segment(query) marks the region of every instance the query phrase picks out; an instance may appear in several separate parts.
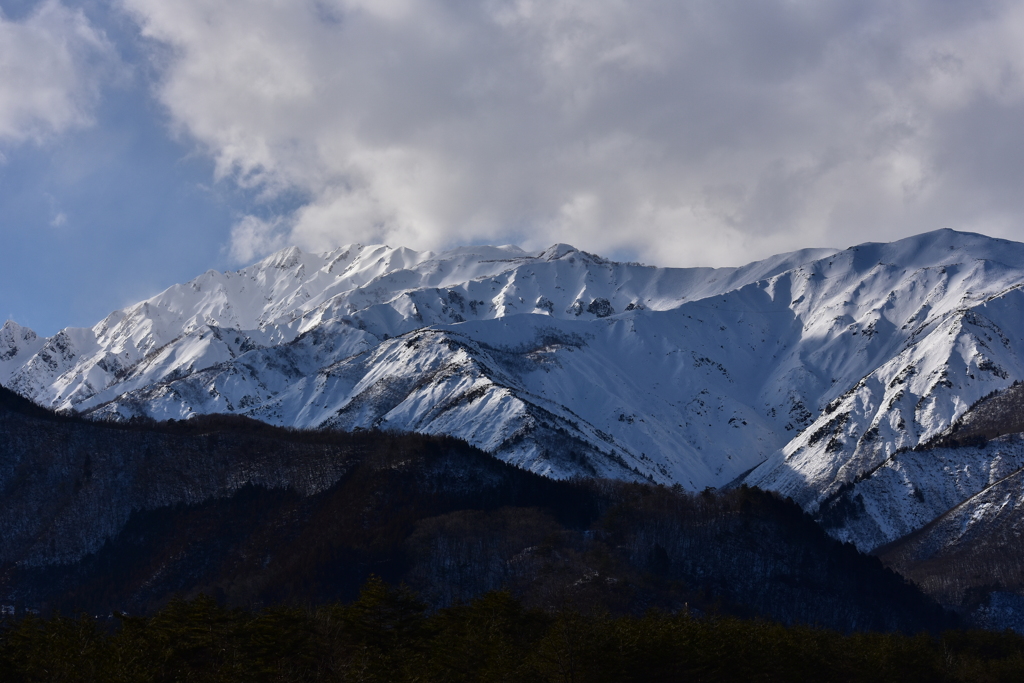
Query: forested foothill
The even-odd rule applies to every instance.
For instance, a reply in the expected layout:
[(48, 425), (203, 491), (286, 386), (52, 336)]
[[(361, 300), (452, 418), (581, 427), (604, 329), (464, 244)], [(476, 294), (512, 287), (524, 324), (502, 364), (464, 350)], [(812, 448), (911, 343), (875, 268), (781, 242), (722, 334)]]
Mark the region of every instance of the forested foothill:
[[(730, 614), (848, 630), (915, 631), (952, 626), (954, 617), (874, 559), (830, 538), (793, 503), (752, 488), (694, 494), (661, 486), (592, 480), (556, 481), (510, 466), (457, 440), (409, 434), (294, 432), (235, 418), (208, 417), (176, 424), (117, 426), (7, 414), (0, 427), (16, 437), (5, 443), (29, 443), (33, 428), (50, 448), (21, 455), (4, 482), (3, 519), (12, 532), (3, 545), (8, 554), (0, 576), (0, 601), (17, 610), (145, 614), (161, 608), (172, 596), (207, 594), (228, 606), (311, 605), (351, 600), (371, 574), (413, 587), (432, 608), (443, 608), (504, 587), (530, 608), (604, 608), (613, 613), (640, 615), (650, 608)], [(18, 503), (42, 513), (29, 534), (18, 528)], [(114, 511), (129, 498), (120, 526)], [(62, 545), (93, 550), (73, 556)]]
[[(0, 514), (8, 533), (0, 571), (0, 599), (6, 616), (0, 665), (26, 680), (400, 680), (670, 680), (732, 680), (760, 670), (779, 680), (876, 680), (994, 680), (1020, 672), (1022, 644), (1017, 636), (947, 631), (965, 624), (877, 560), (831, 538), (793, 502), (751, 487), (693, 494), (665, 486), (584, 479), (558, 482), (518, 469), (454, 439), (410, 434), (309, 432), (274, 428), (240, 418), (206, 417), (179, 423), (104, 425), (47, 413), (0, 391), (4, 497)], [(28, 531), (14, 524), (19, 502), (47, 515)]]

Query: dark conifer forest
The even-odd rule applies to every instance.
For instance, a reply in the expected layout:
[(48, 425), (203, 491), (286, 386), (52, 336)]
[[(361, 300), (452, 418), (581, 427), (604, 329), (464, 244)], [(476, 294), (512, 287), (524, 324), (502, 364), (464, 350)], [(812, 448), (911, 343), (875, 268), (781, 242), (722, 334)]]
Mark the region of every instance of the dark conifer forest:
[(311, 608), (277, 606), (256, 611), (227, 608), (208, 596), (173, 600), (151, 616), (116, 615), (105, 622), (86, 616), (27, 617), (0, 630), (0, 666), (7, 681), (349, 681), (540, 682), (775, 681), (869, 682), (1019, 681), (1024, 673), (1024, 638), (1010, 633), (949, 631), (941, 634), (852, 633), (721, 616), (696, 616), (685, 609), (672, 614), (652, 608), (640, 616), (615, 615), (605, 610), (580, 611), (567, 606), (556, 609), (529, 608), (507, 591), (491, 591), (470, 601), (434, 611), (405, 586), (393, 587), (372, 576), (351, 604), (330, 603)]

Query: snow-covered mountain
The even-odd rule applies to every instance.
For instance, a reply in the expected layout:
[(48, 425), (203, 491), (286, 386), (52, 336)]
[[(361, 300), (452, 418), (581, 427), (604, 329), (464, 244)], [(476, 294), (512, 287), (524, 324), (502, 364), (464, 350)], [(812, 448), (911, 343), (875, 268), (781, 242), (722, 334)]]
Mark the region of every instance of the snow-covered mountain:
[[(534, 254), (512, 247), (467, 247), (440, 253), (355, 245), (317, 256), (290, 248), (238, 272), (206, 274), (109, 316), (91, 329), (66, 329), (45, 340), (9, 321), (0, 332), (0, 383), (46, 406), (119, 421), (139, 416), (182, 419), (202, 412), (238, 413), (279, 425), (352, 429), (376, 427), (456, 435), (504, 460), (559, 478), (579, 473), (677, 483), (692, 491), (743, 481), (782, 492), (822, 515), (867, 478), (891, 472), (880, 500), (906, 501), (873, 505), (869, 495), (833, 531), (867, 549), (898, 538), (981, 490), (964, 483), (983, 470), (1005, 474), (1018, 460), (976, 448), (958, 449), (945, 459), (917, 454), (922, 475), (903, 476), (906, 451), (947, 432), (978, 400), (1023, 378), (1024, 245), (945, 229), (888, 244), (865, 244), (845, 250), (803, 250), (732, 269), (673, 269), (612, 262), (562, 244)], [(953, 458), (972, 474), (935, 475)]]

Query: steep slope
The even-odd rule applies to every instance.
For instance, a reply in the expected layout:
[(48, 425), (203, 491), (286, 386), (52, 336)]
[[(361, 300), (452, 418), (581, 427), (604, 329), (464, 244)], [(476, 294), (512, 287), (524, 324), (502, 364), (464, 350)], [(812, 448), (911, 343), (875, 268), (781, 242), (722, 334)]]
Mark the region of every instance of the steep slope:
[(8, 319), (0, 330), (0, 384), (8, 383), (11, 375), (25, 364), (39, 352), (47, 340), (38, 337), (35, 332)]
[[(948, 427), (974, 400), (1024, 375), (1014, 352), (1021, 332), (1016, 317), (1022, 269), (1003, 265), (1020, 246), (943, 230), (891, 245), (863, 245), (777, 273), (762, 267), (755, 282), (729, 281), (730, 290), (694, 299), (684, 295), (651, 297), (636, 289), (628, 299), (646, 307), (605, 315), (573, 313), (571, 304), (587, 297), (567, 295), (551, 315), (514, 316), (429, 325), (428, 331), (379, 342), (364, 320), (373, 310), (321, 326), (320, 333), (249, 357), (130, 394), (96, 410), (97, 415), (126, 417), (137, 413), (184, 418), (189, 411), (234, 410), (274, 423), (350, 428), (378, 426), (457, 435), (507, 460), (556, 476), (581, 473), (646, 477), (695, 489), (723, 485), (772, 456), (747, 481), (786, 492), (810, 508), (902, 447), (911, 447)], [(596, 291), (594, 271), (614, 268), (580, 259), (572, 274)], [(483, 286), (515, 299), (519, 290), (492, 280), (471, 283), (464, 298), (472, 301), (472, 286)], [(504, 282), (532, 281), (533, 272), (517, 268), (504, 275)], [(345, 338), (365, 347), (348, 345), (325, 351)], [(443, 304), (432, 319), (444, 320)], [(268, 388), (251, 388), (255, 377)]]
[[(954, 607), (972, 622), (986, 628), (1001, 630), (1008, 628), (1024, 633), (1024, 553), (1019, 545), (1024, 526), (1024, 472), (1020, 455), (1024, 448), (1024, 434), (990, 441), (986, 447), (969, 447), (963, 450), (973, 453), (988, 451), (992, 462), (1002, 466), (984, 482), (984, 470), (975, 493), (965, 496), (953, 506), (920, 528), (876, 550), (886, 564), (900, 572), (942, 603)], [(1011, 462), (1000, 462), (1005, 455), (1016, 456)]]
[(847, 483), (822, 502), (816, 517), (834, 536), (874, 550), (888, 564), (945, 604), (953, 606), (975, 623), (991, 628), (1024, 630), (1024, 554), (1018, 541), (1024, 529), (1024, 505), (1022, 479), (1024, 472), (1024, 416), (1020, 409), (1024, 396), (1024, 384), (1018, 383), (985, 397), (965, 412), (948, 430), (913, 449), (897, 451), (876, 468)]
[[(846, 334), (861, 337), (860, 350), (854, 340), (833, 357), (845, 366), (838, 388), (811, 425), (747, 477), (745, 481), (791, 495), (809, 510), (817, 510), (821, 503), (877, 470), (900, 452), (941, 436), (982, 397), (1011, 386), (1024, 372), (1018, 349), (1024, 348), (1024, 319), (1020, 315), (1024, 302), (1020, 268), (1005, 263), (1021, 263), (1020, 245), (980, 239), (933, 245), (950, 254), (946, 259), (928, 259), (937, 265), (922, 266), (907, 279), (908, 266), (884, 266), (884, 253), (878, 266), (883, 292), (891, 282), (892, 289), (867, 316), (866, 323), (852, 324)], [(863, 547), (891, 541), (910, 529), (893, 520), (891, 511), (878, 514), (879, 525), (874, 533), (858, 532), (850, 536)], [(974, 453), (967, 459), (989, 462), (992, 455)], [(942, 469), (937, 463), (922, 463), (926, 471)], [(922, 483), (918, 489), (926, 494), (936, 485)], [(908, 254), (896, 254), (898, 263), (908, 263)], [(873, 360), (855, 364), (861, 354)]]
[[(1007, 474), (992, 481), (918, 530), (881, 549), (881, 553), (890, 562), (905, 569), (914, 578), (931, 584), (928, 588), (949, 594), (942, 596), (954, 604), (962, 600), (970, 589), (984, 587), (1020, 592), (1024, 587), (1022, 572), (1024, 561), (1016, 547), (1024, 527), (1024, 490), (1022, 483), (1024, 468), (1018, 466)], [(1024, 444), (1019, 436), (1009, 443), (993, 444), (996, 448), (1008, 446), (1019, 452)]]
[[(624, 425), (654, 424), (645, 408), (649, 400), (646, 383), (628, 380), (637, 369), (627, 364), (618, 375), (632, 383), (625, 398), (607, 412), (606, 400), (580, 405), (578, 398), (599, 399), (600, 392), (623, 393), (623, 387), (602, 379), (605, 369), (639, 354), (635, 340), (658, 334), (648, 323), (640, 334), (615, 321), (678, 308), (681, 303), (732, 290), (828, 252), (810, 250), (777, 257), (736, 269), (666, 269), (609, 262), (562, 244), (531, 256), (511, 247), (463, 248), (437, 255), (380, 247), (355, 247), (315, 257), (291, 248), (238, 273), (210, 273), (109, 317), (91, 330), (63, 330), (12, 374), (8, 386), (42, 404), (118, 420), (142, 415), (163, 419), (210, 412), (237, 412), (276, 424), (300, 426), (386, 427), (456, 435), (516, 463), (556, 476), (581, 473), (684, 481), (695, 488), (730, 480), (778, 446), (762, 432), (759, 448), (736, 463), (710, 466), (701, 457), (691, 466), (669, 452), (689, 442), (674, 433), (676, 423), (624, 430), (639, 437), (622, 441), (609, 435)], [(560, 373), (561, 395), (532, 371), (560, 366), (567, 353), (592, 345), (598, 351), (573, 367), (584, 374)], [(667, 371), (676, 374), (696, 361), (714, 366), (707, 354), (695, 356), (689, 351)], [(720, 401), (738, 421), (742, 406), (727, 396)], [(429, 328), (429, 342), (395, 337)], [(680, 314), (666, 318), (677, 329), (694, 317)]]
[(995, 392), (979, 400), (942, 433), (909, 449), (899, 449), (877, 466), (860, 474), (823, 500), (816, 513), (820, 521), (838, 537), (866, 548), (885, 545), (943, 517), (960, 519), (949, 545), (957, 537), (978, 532), (971, 527), (988, 525), (991, 511), (981, 498), (993, 494), (993, 486), (1012, 487), (1024, 463), (1024, 417), (1019, 410), (1024, 394), (1024, 384), (1015, 383), (1006, 389)]

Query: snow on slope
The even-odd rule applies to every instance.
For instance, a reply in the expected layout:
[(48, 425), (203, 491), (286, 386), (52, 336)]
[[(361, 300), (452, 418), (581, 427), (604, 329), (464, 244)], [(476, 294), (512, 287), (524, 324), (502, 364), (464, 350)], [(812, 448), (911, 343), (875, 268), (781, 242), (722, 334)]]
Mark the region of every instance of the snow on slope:
[[(842, 251), (806, 250), (731, 269), (669, 269), (611, 262), (562, 244), (533, 255), (513, 247), (469, 247), (438, 253), (356, 245), (316, 256), (291, 248), (235, 273), (208, 273), (109, 317), (90, 330), (67, 329), (44, 341), (8, 322), (0, 341), (5, 384), (42, 404), (113, 420), (144, 416), (181, 419), (200, 412), (236, 412), (281, 425), (400, 429), (457, 435), (505, 460), (555, 477), (583, 473), (680, 483), (692, 491), (742, 480), (790, 494), (811, 511), (903, 450), (946, 430), (977, 399), (1024, 377), (1017, 349), (1023, 348), (1024, 245), (943, 229), (890, 244), (865, 244)], [(849, 533), (864, 548), (890, 539), (936, 511), (914, 510), (900, 522)], [(970, 492), (956, 483), (948, 500)]]
[(396, 336), (430, 324), (497, 318), (520, 313), (540, 313), (556, 317), (601, 316), (583, 309), (602, 297), (617, 312), (636, 302), (655, 309), (675, 306), (679, 301), (719, 292), (814, 256), (815, 249), (782, 256), (737, 269), (663, 269), (612, 263), (558, 244), (538, 255), (528, 255), (516, 247), (465, 247), (438, 254), (385, 247), (355, 245), (315, 256), (291, 247), (239, 272), (210, 272), (129, 308), (112, 313), (91, 329), (67, 328), (37, 347), (28, 342), (7, 343), (23, 363), (5, 366), (4, 384), (41, 404), (56, 409), (87, 409), (127, 391), (234, 359), (252, 349), (286, 343), (327, 321), (351, 323), (379, 338)]
[[(513, 248), (464, 248), (433, 257), (401, 250), (363, 249), (370, 256), (352, 260), (351, 249), (320, 257), (321, 268), (309, 277), (313, 258), (290, 249), (234, 276), (237, 293), (252, 289), (251, 281), (269, 283), (239, 305), (223, 294), (228, 273), (215, 288), (211, 273), (109, 318), (94, 329), (101, 348), (72, 363), (50, 387), (40, 386), (39, 373), (31, 361), (10, 387), (43, 402), (122, 419), (141, 414), (159, 418), (184, 418), (197, 412), (242, 412), (274, 423), (304, 426), (383, 427), (455, 434), (526, 467), (557, 476), (580, 472), (684, 481), (694, 487), (725, 482), (748, 469), (779, 445), (762, 425), (758, 449), (751, 452), (740, 438), (723, 464), (709, 467), (700, 451), (715, 441), (711, 422), (697, 430), (706, 444), (693, 447), (675, 431), (687, 419), (661, 424), (646, 413), (652, 383), (670, 413), (678, 401), (673, 388), (658, 373), (682, 374), (697, 362), (691, 351), (653, 366), (647, 350), (640, 365), (655, 369), (640, 383), (629, 364), (617, 375), (628, 387), (603, 379), (606, 369), (637, 356), (638, 341), (659, 332), (644, 322), (640, 331), (616, 322), (674, 310), (683, 302), (730, 290), (832, 251), (812, 250), (784, 255), (738, 269), (665, 269), (611, 262), (557, 244), (538, 255), (525, 255)], [(562, 367), (567, 354), (584, 347), (596, 349), (568, 375), (558, 373), (563, 390), (523, 369)], [(86, 379), (124, 349), (151, 349), (143, 359), (92, 382)], [(394, 338), (429, 326), (444, 333), (448, 341), (416, 346)], [(668, 316), (703, 348), (702, 324), (680, 313)], [(320, 283), (317, 295), (309, 284), (293, 310), (280, 307), (267, 288), (293, 301), (303, 279)], [(736, 415), (758, 419), (746, 406), (726, 397), (730, 410), (723, 423)], [(609, 343), (591, 344), (587, 339), (613, 321)], [(607, 402), (593, 399), (625, 392), (629, 399), (616, 402), (610, 425)], [(340, 262), (351, 264), (341, 274), (343, 286), (324, 275)], [(276, 319), (251, 304), (261, 296), (272, 306)], [(150, 336), (120, 347), (102, 340), (138, 339), (143, 331)], [(620, 443), (610, 435), (620, 430), (634, 436)], [(696, 459), (671, 456), (679, 448), (695, 454)], [(385, 262), (397, 252), (401, 268)], [(366, 275), (368, 261), (383, 268)], [(292, 282), (274, 271), (289, 270)]]
[[(1005, 435), (990, 442), (985, 447), (958, 450), (972, 452), (975, 457), (987, 453), (994, 467), (975, 464), (962, 453), (943, 453), (939, 456), (957, 464), (954, 468), (946, 468), (951, 473), (957, 467), (964, 467), (955, 479), (970, 482), (956, 504), (893, 543), (878, 549), (884, 561), (948, 604), (968, 605), (992, 590), (1002, 592), (1005, 597), (1017, 596), (1003, 607), (1013, 606), (1016, 618), (1002, 624), (990, 622), (990, 626), (1020, 628), (1022, 600), (1019, 543), (1024, 527), (1024, 467), (1020, 466), (1024, 445), (1024, 435)], [(918, 495), (927, 503), (927, 493)], [(864, 499), (874, 496), (865, 490)]]
[(945, 431), (979, 399), (1024, 377), (1024, 365), (1017, 349), (1024, 349), (1024, 292), (1021, 288), (1024, 246), (983, 237), (948, 233), (932, 233), (929, 240), (908, 240), (890, 245), (865, 245), (837, 255), (833, 262), (878, 261), (850, 294), (869, 292), (867, 309), (856, 298), (846, 298), (821, 309), (819, 328), (833, 315), (835, 327), (845, 329), (846, 344), (824, 344), (821, 350), (839, 381), (813, 423), (746, 478), (746, 482), (786, 493), (814, 512), (825, 499), (882, 464), (900, 449), (911, 448)]
[[(821, 519), (837, 538), (865, 548), (876, 548), (903, 537), (945, 515), (948, 521), (943, 526), (944, 542), (951, 544), (976, 531), (975, 526), (985, 526), (993, 515), (1007, 512), (999, 505), (993, 506), (990, 501), (996, 493), (1021, 497), (1024, 492), (1019, 486), (1024, 466), (1024, 440), (1018, 436), (1006, 436), (980, 447), (940, 448), (897, 453), (863, 479), (850, 485), (828, 500)], [(954, 518), (957, 524), (948, 524)]]
[(13, 373), (27, 361), (39, 352), (45, 341), (37, 336), (35, 332), (28, 328), (23, 327), (8, 319), (0, 330), (0, 384), (6, 384)]

